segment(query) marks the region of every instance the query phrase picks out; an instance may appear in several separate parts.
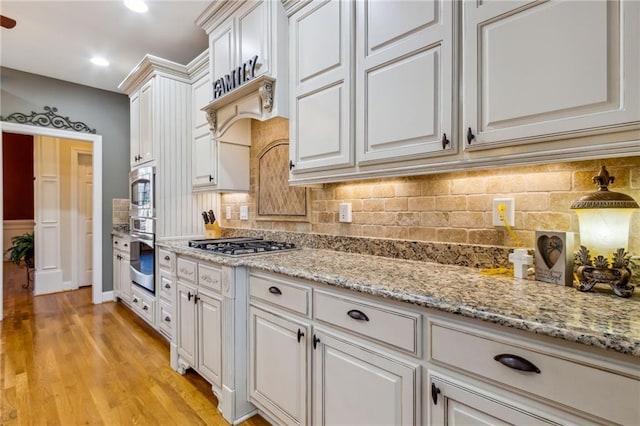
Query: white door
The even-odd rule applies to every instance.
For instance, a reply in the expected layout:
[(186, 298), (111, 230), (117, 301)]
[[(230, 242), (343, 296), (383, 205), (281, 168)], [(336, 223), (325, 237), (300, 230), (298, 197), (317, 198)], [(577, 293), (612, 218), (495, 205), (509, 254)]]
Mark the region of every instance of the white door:
[(329, 169), (354, 165), (353, 126), (354, 120), (352, 102), (353, 96), (351, 67), (353, 51), (353, 31), (355, 2), (348, 0), (313, 1), (289, 19), (290, 27), (290, 153), (292, 173), (321, 169)]
[(418, 420), (416, 395), (419, 388), (419, 366), (403, 362), (383, 353), (372, 347), (359, 346), (350, 341), (337, 338), (316, 329), (312, 338), (315, 346), (313, 353), (313, 385), (314, 389), (313, 424), (319, 425), (382, 426), (392, 425), (407, 426), (416, 424)]
[[(129, 252), (125, 253), (124, 251), (120, 253), (119, 277), (120, 291), (119, 297), (125, 301), (130, 302), (132, 297), (132, 283), (130, 275), (130, 265)], [(129, 250), (129, 244), (127, 241), (124, 245), (124, 250)]]
[(63, 273), (62, 269), (60, 231), (61, 224), (60, 215), (60, 179), (59, 138), (36, 136), (34, 140), (34, 156), (35, 162), (34, 166), (35, 178), (34, 186), (35, 250), (35, 273), (34, 294), (40, 294), (63, 291)]
[(259, 404), (278, 416), (279, 420), (286, 424), (295, 425), (305, 425), (307, 416), (307, 391), (308, 349), (307, 338), (309, 331), (309, 326), (271, 314), (255, 307), (250, 306), (249, 349), (249, 390), (250, 400)]
[(153, 150), (154, 106), (153, 92), (154, 90), (154, 77), (150, 81), (143, 85), (140, 91), (139, 109), (140, 113), (139, 124), (140, 128), (139, 141), (139, 164), (153, 160)]
[(131, 95), (130, 100), (130, 164), (132, 168), (138, 165), (140, 150), (140, 125), (141, 127), (140, 118), (140, 91), (139, 91)]
[(453, 66), (454, 38), (454, 2), (447, 0), (422, 1), (410, 0), (369, 0), (357, 2), (356, 47), (356, 132), (358, 164), (376, 163), (453, 152), (453, 131), (454, 70)]
[(429, 400), (430, 408), (425, 411), (429, 413), (428, 424), (433, 426), (446, 425), (459, 426), (476, 425), (480, 426), (525, 425), (541, 425), (564, 424), (567, 420), (554, 419), (548, 412), (536, 412), (526, 407), (518, 406), (508, 400), (500, 398), (480, 388), (463, 385), (453, 380), (432, 377), (429, 386)]
[(177, 288), (177, 297), (176, 314), (178, 327), (176, 331), (178, 351), (179, 357), (192, 367), (196, 367), (196, 340), (197, 336), (196, 321), (196, 309), (195, 300), (196, 292), (195, 288), (186, 285), (178, 281)]
[(608, 1), (556, 1), (542, 2), (512, 1), (464, 2), (463, 76), (464, 132), (470, 131), (476, 138), (463, 142), (469, 149), (519, 143), (546, 135), (562, 136), (577, 131), (591, 131), (640, 122), (640, 51), (636, 42), (640, 36), (640, 2), (612, 0)]
[(93, 235), (92, 231), (93, 227), (93, 205), (92, 201), (93, 187), (92, 154), (78, 154), (77, 169), (78, 173), (77, 178), (78, 209), (77, 213), (78, 241), (78, 252), (76, 256), (78, 263), (77, 267), (79, 272), (77, 280), (79, 287), (92, 285), (92, 261)]
[(222, 329), (222, 302), (220, 299), (208, 296), (198, 291), (197, 317), (198, 341), (198, 372), (211, 383), (221, 387), (222, 365), (222, 341), (221, 337)]
[(193, 187), (202, 186), (210, 186), (216, 184), (215, 150), (215, 144), (205, 114), (201, 109), (209, 103), (212, 99), (212, 86), (209, 79), (209, 72), (192, 84), (192, 99), (193, 129), (192, 166), (193, 170), (192, 183)]

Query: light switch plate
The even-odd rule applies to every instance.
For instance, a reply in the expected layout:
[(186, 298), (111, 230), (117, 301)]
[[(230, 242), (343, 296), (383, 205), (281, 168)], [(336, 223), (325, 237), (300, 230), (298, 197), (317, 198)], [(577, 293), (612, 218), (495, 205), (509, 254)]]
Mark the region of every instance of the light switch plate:
[(339, 206), (339, 222), (351, 223), (352, 221), (352, 204), (350, 203), (340, 203)]
[(225, 219), (231, 219), (231, 206), (226, 206), (225, 211)]
[(248, 220), (249, 218), (248, 207), (247, 205), (243, 205), (241, 206), (240, 207), (240, 220)]

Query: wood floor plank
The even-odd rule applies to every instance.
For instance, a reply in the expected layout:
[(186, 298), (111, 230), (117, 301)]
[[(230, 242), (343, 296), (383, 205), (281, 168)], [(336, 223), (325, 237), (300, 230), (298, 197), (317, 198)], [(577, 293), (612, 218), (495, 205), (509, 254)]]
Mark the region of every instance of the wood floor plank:
[[(217, 402), (209, 384), (201, 377), (190, 370), (183, 377), (169, 367), (169, 343), (121, 303), (92, 304), (90, 287), (70, 292), (36, 296), (21, 287), (25, 276), (23, 270), (4, 262), (4, 319), (0, 324), (0, 425), (139, 425), (228, 425), (217, 410)], [(265, 420), (257, 416), (242, 424), (246, 426), (268, 426)]]

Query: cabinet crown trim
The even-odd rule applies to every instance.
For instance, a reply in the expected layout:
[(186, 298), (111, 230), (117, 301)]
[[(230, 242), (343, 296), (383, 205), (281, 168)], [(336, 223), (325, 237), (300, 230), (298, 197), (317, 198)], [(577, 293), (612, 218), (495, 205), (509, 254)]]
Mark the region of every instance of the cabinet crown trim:
[(161, 73), (188, 83), (190, 83), (189, 73), (186, 66), (153, 55), (147, 54), (133, 69), (117, 87), (128, 95), (130, 95), (154, 73)]

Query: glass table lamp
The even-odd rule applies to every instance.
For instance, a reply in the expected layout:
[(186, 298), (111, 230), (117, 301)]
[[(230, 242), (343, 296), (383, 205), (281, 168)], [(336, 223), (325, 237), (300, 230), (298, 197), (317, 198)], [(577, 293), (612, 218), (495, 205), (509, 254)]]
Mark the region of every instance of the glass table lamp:
[(629, 267), (630, 257), (627, 251), (631, 218), (634, 210), (640, 207), (629, 195), (608, 191), (608, 185), (614, 182), (614, 176), (610, 176), (604, 165), (598, 175), (593, 177), (593, 182), (599, 185), (599, 190), (580, 198), (571, 204), (571, 208), (576, 210), (579, 222), (581, 246), (575, 256), (575, 263), (578, 267), (576, 273), (579, 291), (590, 291), (597, 284), (609, 284), (616, 295), (622, 297), (630, 297), (634, 291), (634, 287), (628, 284), (632, 272)]

